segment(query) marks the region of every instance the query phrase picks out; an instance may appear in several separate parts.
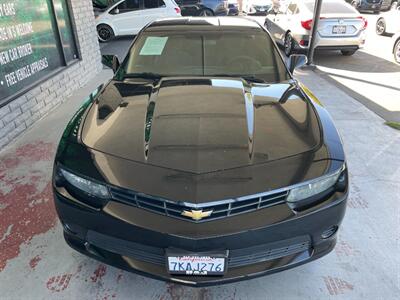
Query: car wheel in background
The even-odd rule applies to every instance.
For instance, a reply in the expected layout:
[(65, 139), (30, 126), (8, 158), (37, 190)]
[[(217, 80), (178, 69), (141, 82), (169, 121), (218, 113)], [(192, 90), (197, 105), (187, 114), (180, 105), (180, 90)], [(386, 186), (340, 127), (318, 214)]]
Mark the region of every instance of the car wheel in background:
[(200, 13), (199, 15), (202, 16), (206, 17), (209, 16), (214, 16), (214, 14), (212, 10), (208, 9), (203, 9)]
[(398, 6), (398, 1), (394, 1), (391, 5), (390, 10), (396, 10)]
[(394, 59), (397, 64), (400, 64), (400, 37), (395, 43), (394, 50), (393, 48)]
[(115, 36), (114, 32), (111, 27), (105, 24), (101, 24), (97, 26), (97, 29), (99, 41), (103, 42), (107, 42), (113, 39)]
[(385, 35), (386, 31), (386, 24), (384, 19), (383, 18), (379, 18), (377, 21), (376, 26), (376, 33), (379, 35)]
[(358, 1), (352, 1), (351, 4), (356, 10), (358, 6)]
[(289, 57), (292, 53), (293, 51), (293, 47), (294, 43), (293, 38), (290, 33), (287, 33), (285, 37), (284, 44), (284, 51), (285, 55)]
[(342, 55), (346, 56), (350, 56), (354, 54), (356, 51), (357, 50), (341, 50)]

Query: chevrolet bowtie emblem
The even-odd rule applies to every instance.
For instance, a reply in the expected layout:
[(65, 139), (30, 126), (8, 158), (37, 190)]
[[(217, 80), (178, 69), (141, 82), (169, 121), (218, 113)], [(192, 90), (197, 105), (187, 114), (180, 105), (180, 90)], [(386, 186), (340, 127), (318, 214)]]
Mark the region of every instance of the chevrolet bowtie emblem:
[(213, 212), (212, 210), (208, 211), (198, 210), (193, 210), (187, 211), (189, 210), (184, 210), (181, 215), (187, 217), (188, 217), (196, 221), (198, 221), (204, 218), (209, 217), (212, 213)]

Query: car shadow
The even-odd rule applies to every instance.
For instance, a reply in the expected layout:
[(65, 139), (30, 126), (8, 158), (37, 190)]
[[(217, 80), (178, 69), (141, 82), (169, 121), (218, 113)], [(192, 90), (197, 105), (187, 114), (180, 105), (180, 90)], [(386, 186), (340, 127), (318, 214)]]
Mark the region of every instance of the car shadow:
[[(398, 77), (400, 73), (400, 67), (394, 63), (367, 53), (360, 51), (351, 57), (342, 56), (339, 51), (317, 52), (314, 58), (314, 63), (320, 67), (325, 67), (328, 69), (319, 69), (319, 74), (326, 80), (339, 88), (347, 94), (358, 101), (381, 117), (387, 121), (400, 122), (400, 115), (398, 111), (391, 111), (384, 107), (379, 101), (377, 102), (375, 97), (367, 92), (361, 92), (350, 85), (343, 83), (340, 79), (356, 81), (360, 84), (368, 85), (370, 89), (379, 88), (384, 88), (389, 93), (396, 93), (400, 92), (400, 87), (396, 85), (391, 81), (386, 82), (382, 80), (382, 76), (387, 76), (391, 78)], [(359, 73), (359, 76), (355, 76), (354, 73)]]
[[(339, 51), (320, 51), (315, 54), (314, 61), (316, 65), (317, 65), (334, 69), (345, 70), (354, 72), (369, 73), (389, 73), (400, 72), (400, 67), (389, 61), (367, 53), (360, 51), (357, 52), (356, 55), (350, 56), (345, 56), (341, 55)], [(331, 59), (333, 55), (336, 55), (335, 59)]]

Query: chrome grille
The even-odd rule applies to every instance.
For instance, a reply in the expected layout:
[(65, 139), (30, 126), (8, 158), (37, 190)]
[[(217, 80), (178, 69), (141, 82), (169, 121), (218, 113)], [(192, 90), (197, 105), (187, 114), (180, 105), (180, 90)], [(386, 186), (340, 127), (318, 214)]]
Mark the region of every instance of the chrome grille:
[(234, 251), (236, 250), (231, 251), (231, 255), (228, 260), (228, 266), (232, 268), (237, 267), (268, 261), (307, 251), (311, 248), (310, 240), (308, 240), (294, 244), (289, 244), (278, 248), (268, 247), (268, 245), (258, 246), (252, 248), (248, 248), (244, 250)]
[[(113, 200), (136, 207), (144, 209), (167, 216), (168, 216), (193, 222), (204, 222), (249, 212), (284, 203), (288, 194), (288, 191), (271, 192), (238, 198), (212, 202), (201, 204), (193, 204), (185, 202), (177, 202), (152, 196), (113, 186), (109, 188)], [(193, 220), (187, 217), (181, 216), (184, 210), (190, 211), (193, 210), (213, 211), (210, 216), (200, 220)]]
[[(246, 248), (236, 249), (230, 250), (227, 263), (229, 268), (233, 268), (260, 263), (305, 252), (311, 250), (311, 242), (308, 236), (301, 236), (268, 244), (264, 244)], [(140, 244), (129, 241), (119, 239), (96, 232), (92, 231), (88, 231), (87, 239), (90, 244), (101, 249), (149, 263), (157, 265), (165, 265), (166, 262), (165, 249), (157, 247)]]

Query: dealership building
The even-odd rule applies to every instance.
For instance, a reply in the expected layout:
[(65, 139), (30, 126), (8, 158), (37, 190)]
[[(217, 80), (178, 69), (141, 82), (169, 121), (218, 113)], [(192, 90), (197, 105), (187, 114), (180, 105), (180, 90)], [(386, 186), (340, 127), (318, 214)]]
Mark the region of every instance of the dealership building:
[(0, 5), (0, 149), (5, 146), (65, 100), (77, 89), (81, 87), (100, 72), (102, 68), (94, 18), (92, 0), (1, 0)]

